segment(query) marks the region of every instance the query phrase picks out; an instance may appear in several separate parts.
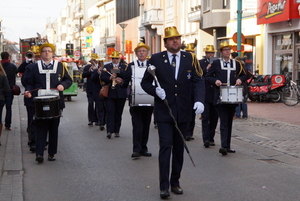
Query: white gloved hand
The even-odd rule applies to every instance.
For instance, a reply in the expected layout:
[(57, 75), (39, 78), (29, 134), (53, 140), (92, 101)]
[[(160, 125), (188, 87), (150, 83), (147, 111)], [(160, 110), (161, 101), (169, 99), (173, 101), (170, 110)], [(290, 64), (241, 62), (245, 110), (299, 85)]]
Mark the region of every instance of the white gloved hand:
[(195, 110), (195, 114), (197, 115), (203, 113), (204, 109), (204, 105), (200, 102), (195, 102), (194, 105), (193, 109)]
[(156, 91), (157, 96), (163, 100), (167, 97), (166, 96), (165, 90), (160, 87), (158, 87), (157, 86)]

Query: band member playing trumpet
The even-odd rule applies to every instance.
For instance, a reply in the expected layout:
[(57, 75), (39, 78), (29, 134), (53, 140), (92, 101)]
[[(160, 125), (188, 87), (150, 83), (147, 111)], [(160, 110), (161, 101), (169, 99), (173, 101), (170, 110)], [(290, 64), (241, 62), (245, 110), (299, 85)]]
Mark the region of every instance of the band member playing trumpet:
[[(147, 144), (149, 135), (149, 131), (153, 109), (153, 97), (147, 97), (150, 95), (146, 95), (148, 102), (138, 102), (138, 96), (146, 96), (144, 95), (139, 95), (137, 89), (141, 89), (140, 83), (140, 79), (141, 79), (149, 63), (147, 59), (148, 54), (150, 49), (151, 48), (142, 42), (140, 42), (134, 50), (137, 57), (138, 58), (129, 64), (130, 68), (131, 66), (133, 76), (131, 84), (131, 95), (129, 96), (130, 110), (131, 117), (133, 130), (132, 129), (133, 135), (133, 152), (131, 157), (141, 157), (139, 156), (151, 157), (152, 155), (148, 150)], [(139, 91), (140, 94), (145, 91)]]
[(121, 125), (123, 111), (127, 96), (127, 88), (131, 79), (132, 72), (130, 67), (125, 63), (120, 61), (120, 53), (114, 50), (110, 56), (112, 58), (112, 62), (104, 66), (103, 71), (100, 78), (106, 84), (110, 84), (110, 87), (107, 98), (105, 98), (106, 106), (106, 111), (107, 119), (106, 117), (107, 137), (110, 139), (113, 134), (117, 137), (120, 137), (119, 133)]
[(227, 153), (235, 153), (235, 150), (231, 149), (231, 140), (232, 124), (235, 111), (237, 104), (224, 104), (220, 103), (220, 86), (224, 85), (231, 86), (240, 86), (244, 82), (245, 82), (247, 78), (246, 73), (241, 65), (238, 61), (230, 59), (231, 49), (231, 45), (228, 44), (228, 42), (222, 42), (219, 49), (221, 56), (221, 58), (213, 61), (213, 62), (205, 77), (207, 81), (211, 84), (216, 86), (214, 93), (214, 98), (213, 102), (216, 106), (216, 109), (219, 115), (220, 119), (221, 146), (218, 152), (223, 155), (227, 155)]

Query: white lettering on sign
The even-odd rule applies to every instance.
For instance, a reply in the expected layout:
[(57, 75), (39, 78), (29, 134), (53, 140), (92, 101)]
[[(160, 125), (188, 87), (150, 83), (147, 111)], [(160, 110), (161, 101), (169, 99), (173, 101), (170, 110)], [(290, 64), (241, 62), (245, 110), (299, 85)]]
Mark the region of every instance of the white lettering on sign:
[(273, 3), (271, 2), (269, 2), (268, 6), (268, 10), (267, 15), (282, 11), (283, 11), (286, 3), (286, 0), (284, 0), (282, 3), (281, 0), (278, 0), (278, 3), (271, 4)]

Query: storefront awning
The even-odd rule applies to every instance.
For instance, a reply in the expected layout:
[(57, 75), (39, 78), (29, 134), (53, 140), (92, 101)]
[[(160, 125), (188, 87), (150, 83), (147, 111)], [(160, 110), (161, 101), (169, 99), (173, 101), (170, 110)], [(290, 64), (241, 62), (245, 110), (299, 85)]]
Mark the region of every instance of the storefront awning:
[(295, 18), (300, 18), (300, 0), (258, 0), (257, 24), (265, 24), (278, 22), (282, 21), (286, 21)]

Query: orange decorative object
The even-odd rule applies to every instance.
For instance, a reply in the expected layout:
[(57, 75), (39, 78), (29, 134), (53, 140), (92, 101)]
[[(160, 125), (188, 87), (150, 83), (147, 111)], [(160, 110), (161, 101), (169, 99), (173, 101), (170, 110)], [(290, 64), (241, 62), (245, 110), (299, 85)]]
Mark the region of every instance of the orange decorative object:
[(92, 34), (94, 32), (94, 28), (92, 26), (88, 26), (87, 28), (86, 26), (86, 31), (88, 34)]
[(126, 53), (129, 54), (133, 53), (132, 48), (132, 41), (128, 40), (126, 40)]
[(108, 47), (106, 54), (107, 54), (107, 58), (110, 59), (111, 59), (110, 55), (111, 55), (113, 51), (117, 51), (112, 47), (110, 47), (109, 49)]

